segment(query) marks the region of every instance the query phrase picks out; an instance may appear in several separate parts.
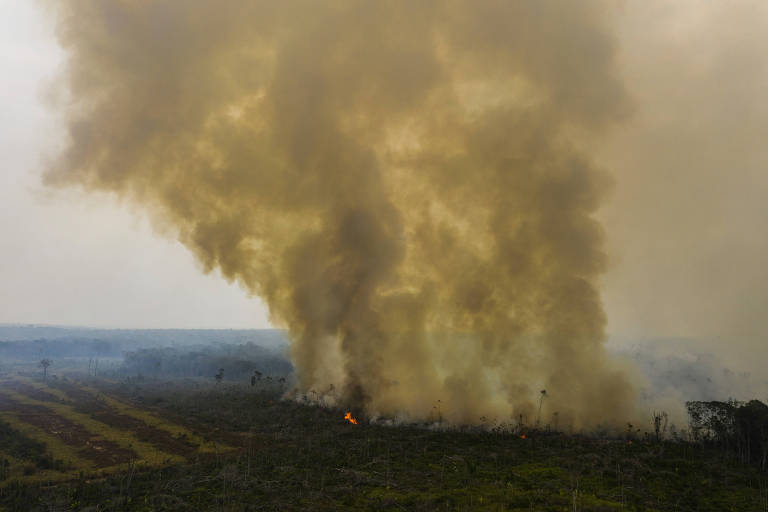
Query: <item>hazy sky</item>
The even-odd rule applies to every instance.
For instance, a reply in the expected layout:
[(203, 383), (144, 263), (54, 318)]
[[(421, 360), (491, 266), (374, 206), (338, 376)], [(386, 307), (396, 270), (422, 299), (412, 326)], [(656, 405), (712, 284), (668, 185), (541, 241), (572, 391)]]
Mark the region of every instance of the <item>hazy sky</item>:
[[(616, 178), (613, 194), (599, 214), (606, 230), (611, 266), (603, 281), (610, 333), (618, 337), (679, 336), (744, 341), (743, 347), (762, 347), (768, 331), (763, 324), (768, 298), (766, 194), (768, 190), (768, 65), (763, 53), (768, 46), (768, 3), (761, 1), (642, 1), (622, 3), (615, 15), (621, 73), (634, 103), (634, 114), (600, 148), (600, 161)], [(155, 235), (142, 215), (115, 204), (113, 198), (81, 194), (76, 191), (43, 191), (37, 176), (43, 155), (52, 153), (61, 137), (55, 119), (41, 103), (63, 60), (48, 22), (30, 0), (0, 0), (0, 198), (0, 321), (147, 327), (259, 327), (268, 325), (263, 304), (217, 276), (204, 276), (190, 254), (178, 243)]]
[(716, 1), (687, 1), (627, 2), (617, 25), (621, 43), (619, 59), (622, 74), (635, 102), (635, 116), (608, 141), (604, 150), (605, 164), (616, 177), (615, 195), (600, 214), (607, 232), (613, 266), (606, 276), (605, 298), (611, 331), (626, 336), (651, 335), (682, 336), (711, 339), (730, 353), (750, 358), (766, 353), (768, 297), (768, 144), (768, 58), (768, 3), (760, 0)]
[(137, 327), (269, 327), (264, 307), (258, 299), (249, 298), (237, 285), (231, 285), (216, 275), (204, 275), (191, 255), (180, 243), (156, 236), (141, 213), (116, 204), (112, 198), (61, 190), (45, 190), (39, 182), (41, 163), (60, 139), (61, 132), (55, 119), (43, 103), (47, 90), (62, 66), (63, 55), (57, 45), (51, 24), (33, 0), (0, 0), (0, 192), (0, 323), (34, 323)]

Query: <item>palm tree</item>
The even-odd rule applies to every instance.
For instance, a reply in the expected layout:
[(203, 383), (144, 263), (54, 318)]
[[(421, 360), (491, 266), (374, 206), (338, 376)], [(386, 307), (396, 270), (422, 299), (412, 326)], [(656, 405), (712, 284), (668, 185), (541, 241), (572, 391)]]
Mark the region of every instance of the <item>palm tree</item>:
[(42, 359), (39, 364), (39, 366), (43, 369), (44, 375), (44, 380), (47, 380), (47, 371), (48, 367), (52, 364), (52, 361), (46, 358), (47, 359)]

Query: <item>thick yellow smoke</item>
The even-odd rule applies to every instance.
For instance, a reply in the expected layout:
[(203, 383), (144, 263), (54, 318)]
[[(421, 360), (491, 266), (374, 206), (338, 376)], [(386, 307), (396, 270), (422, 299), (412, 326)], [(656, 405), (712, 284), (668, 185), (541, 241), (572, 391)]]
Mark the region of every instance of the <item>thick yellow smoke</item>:
[(60, 41), (68, 53), (67, 78), (71, 101), (66, 107), (70, 142), (46, 175), (48, 182), (112, 191), (151, 210), (159, 224), (177, 234), (208, 269), (217, 268), (266, 300), (274, 323), (288, 327), (301, 388), (322, 391), (334, 383), (342, 401), (374, 415), (427, 419), (439, 404), (440, 415), (453, 422), (508, 421), (522, 414), (531, 422), (537, 418), (541, 389), (547, 390), (540, 421), (583, 426), (624, 420), (632, 413), (632, 386), (606, 359), (603, 348), (605, 318), (596, 282), (605, 265), (601, 228), (592, 217), (611, 181), (590, 163), (587, 145), (627, 113), (625, 93), (614, 74), (613, 45), (599, 3), (486, 0), (431, 2), (318, 1), (88, 0), (57, 5)]

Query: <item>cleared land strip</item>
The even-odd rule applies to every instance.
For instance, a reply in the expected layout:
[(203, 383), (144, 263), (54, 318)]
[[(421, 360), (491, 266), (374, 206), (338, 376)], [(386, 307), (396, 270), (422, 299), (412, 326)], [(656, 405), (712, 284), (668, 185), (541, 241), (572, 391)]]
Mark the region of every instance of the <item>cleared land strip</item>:
[(64, 393), (67, 398), (74, 401), (80, 408), (87, 407), (95, 411), (102, 411), (105, 419), (110, 418), (125, 425), (143, 425), (142, 430), (147, 434), (149, 439), (154, 439), (161, 443), (167, 443), (168, 449), (180, 443), (184, 446), (179, 446), (182, 454), (189, 454), (188, 449), (208, 453), (231, 449), (226, 446), (215, 446), (184, 426), (170, 422), (148, 411), (142, 410), (106, 394), (99, 390), (88, 386), (75, 385), (67, 382), (57, 382), (55, 391)]
[[(0, 394), (0, 418), (22, 434), (31, 439), (45, 444), (48, 451), (57, 459), (63, 460), (67, 465), (73, 466), (86, 470), (94, 469), (97, 464), (80, 453), (81, 445), (73, 445), (69, 440), (68, 436), (62, 436), (53, 426), (56, 422), (45, 421), (45, 417), (39, 415), (39, 410), (31, 415), (32, 411), (19, 404), (5, 395)], [(27, 418), (34, 421), (28, 423)], [(52, 417), (50, 411), (47, 416)]]
[(45, 402), (55, 402), (66, 403), (70, 402), (66, 395), (58, 390), (41, 386), (29, 379), (18, 377), (11, 380), (3, 381), (3, 386), (34, 399)]
[(176, 456), (189, 458), (198, 452), (213, 452), (216, 448), (184, 427), (170, 423), (147, 412), (139, 410), (90, 388), (60, 381), (47, 386), (25, 378), (21, 384), (27, 388), (44, 393), (54, 393), (72, 406), (76, 412), (88, 415), (94, 419), (110, 427), (131, 432), (138, 440), (149, 443), (161, 451)]
[(39, 401), (12, 391), (6, 391), (0, 398), (0, 410), (10, 411), (22, 422), (38, 427), (51, 437), (55, 437), (68, 446), (81, 448), (75, 451), (82, 458), (92, 461), (94, 467), (101, 468), (127, 466), (129, 462), (136, 460), (153, 465), (183, 461), (182, 457), (160, 450), (153, 445), (138, 439), (133, 432), (118, 429), (91, 417), (85, 413), (79, 412), (72, 406), (59, 403)]
[[(19, 479), (45, 481), (59, 480), (74, 477), (73, 464), (55, 456), (55, 447), (51, 447), (16, 428), (7, 419), (12, 415), (8, 413), (0, 413), (0, 487)], [(35, 427), (19, 421), (27, 430), (34, 430), (39, 437), (47, 437), (45, 433)], [(90, 464), (86, 461), (81, 461), (81, 465)]]

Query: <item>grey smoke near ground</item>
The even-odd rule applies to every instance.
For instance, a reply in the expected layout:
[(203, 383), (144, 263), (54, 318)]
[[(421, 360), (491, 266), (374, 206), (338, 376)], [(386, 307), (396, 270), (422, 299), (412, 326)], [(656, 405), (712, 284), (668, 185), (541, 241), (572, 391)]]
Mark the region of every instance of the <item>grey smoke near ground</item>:
[(200, 1), (91, 1), (58, 5), (60, 40), (69, 57), (67, 68), (69, 146), (52, 162), (46, 182), (113, 192), (150, 210), (159, 226), (188, 246), (208, 270), (217, 268), (266, 300), (273, 322), (290, 330), (293, 360), (303, 389), (341, 388), (343, 401), (375, 415), (427, 418), (439, 399), (443, 416), (454, 422), (478, 422), (482, 418), (532, 417), (542, 389), (547, 389), (547, 415), (557, 411), (563, 424), (619, 423), (633, 413), (633, 392), (627, 377), (607, 358), (603, 348), (605, 317), (596, 281), (606, 267), (602, 227), (592, 218), (612, 184), (608, 173), (592, 164), (593, 145), (632, 110), (614, 62), (616, 45), (603, 2), (336, 2), (261, 2), (216, 4)]
[(640, 339), (620, 347), (609, 347), (609, 353), (634, 368), (638, 375), (637, 386), (638, 394), (637, 403), (639, 414), (635, 426), (648, 429), (653, 412), (663, 411), (668, 413), (670, 421), (678, 430), (687, 428), (688, 416), (685, 405), (688, 401), (722, 401), (733, 400), (745, 402), (755, 399), (768, 402), (768, 376), (763, 372), (746, 372), (742, 366), (732, 366), (715, 352), (708, 352), (699, 340), (679, 338)]
[(646, 338), (685, 338), (694, 343), (693, 352), (714, 354), (724, 365), (736, 371), (748, 371), (759, 378), (768, 362), (766, 308), (768, 304), (768, 212), (764, 198), (768, 197), (768, 107), (768, 64), (763, 51), (768, 45), (768, 4), (761, 1), (703, 2), (689, 0), (677, 2), (626, 2), (614, 22), (615, 31), (621, 34), (617, 62), (635, 106), (633, 117), (610, 133), (598, 160), (614, 171), (616, 189), (598, 216), (605, 226), (611, 263), (604, 282), (610, 334), (625, 345)]

